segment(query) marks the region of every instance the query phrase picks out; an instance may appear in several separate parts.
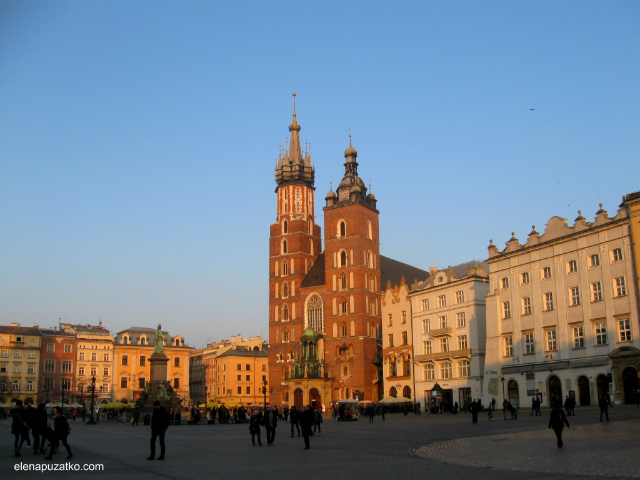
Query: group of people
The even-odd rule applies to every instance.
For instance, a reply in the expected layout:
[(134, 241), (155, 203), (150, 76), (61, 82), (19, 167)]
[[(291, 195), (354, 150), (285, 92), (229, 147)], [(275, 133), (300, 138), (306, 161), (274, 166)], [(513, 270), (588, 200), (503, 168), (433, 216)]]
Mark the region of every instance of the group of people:
[[(321, 424), (323, 423), (322, 412), (309, 406), (304, 406), (298, 409), (294, 406), (288, 412), (288, 417), (290, 417), (291, 431), (291, 437), (295, 437), (295, 432), (304, 438), (305, 449), (310, 449), (310, 437), (317, 433), (321, 436)], [(252, 446), (256, 445), (256, 437), (258, 442), (258, 446), (262, 446), (261, 437), (261, 427), (265, 427), (267, 434), (267, 446), (273, 446), (279, 417), (279, 410), (272, 405), (268, 409), (264, 414), (259, 410), (254, 410), (251, 415), (249, 429), (252, 440)]]
[[(36, 409), (30, 404), (24, 405), (21, 400), (17, 400), (12, 412), (12, 420), (11, 433), (15, 436), (14, 449), (14, 457), (21, 457), (22, 446), (26, 443), (28, 447), (33, 444), (34, 454), (46, 453), (46, 441), (49, 440), (49, 453), (45, 458), (51, 460), (60, 442), (66, 449), (68, 454), (67, 460), (73, 457), (67, 438), (71, 430), (68, 422), (61, 407), (53, 407), (53, 424), (49, 427), (45, 403), (40, 403)], [(33, 435), (33, 442), (30, 440)]]

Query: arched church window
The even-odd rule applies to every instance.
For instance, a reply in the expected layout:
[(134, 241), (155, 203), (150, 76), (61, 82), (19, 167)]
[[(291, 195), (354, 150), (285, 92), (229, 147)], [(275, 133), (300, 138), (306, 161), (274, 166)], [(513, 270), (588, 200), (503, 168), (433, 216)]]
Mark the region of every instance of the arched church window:
[(342, 325), (342, 336), (345, 337), (347, 336), (348, 332), (347, 326), (345, 322), (343, 322)]
[(367, 221), (367, 235), (369, 239), (372, 239), (372, 226), (370, 221)]
[(285, 304), (284, 303), (282, 310), (283, 321), (288, 321), (289, 319), (289, 309), (287, 305)]
[(343, 250), (340, 254), (340, 267), (346, 267), (347, 265), (347, 255), (346, 251)]
[(289, 288), (287, 282), (284, 282), (282, 286), (282, 294), (283, 298), (287, 298), (289, 295)]
[(323, 322), (322, 305), (322, 301), (319, 295), (315, 294), (309, 298), (307, 306), (307, 326), (310, 326), (316, 332), (323, 332)]
[(347, 278), (345, 274), (343, 273), (342, 272), (340, 279), (341, 290), (346, 290), (347, 288)]
[(283, 342), (289, 342), (289, 331), (285, 329), (283, 333)]
[(288, 253), (287, 246), (287, 240), (283, 240), (282, 243), (282, 254), (284, 254)]
[(342, 297), (341, 302), (341, 313), (342, 315), (346, 315), (348, 310), (347, 309), (347, 301), (345, 297)]
[(282, 265), (282, 275), (284, 276), (288, 275), (288, 264), (286, 260), (283, 260)]
[(341, 237), (345, 237), (346, 235), (346, 222), (343, 220), (342, 219), (339, 223), (338, 228), (338, 236)]
[(284, 234), (288, 233), (288, 221), (285, 219), (283, 222), (283, 227), (282, 229)]

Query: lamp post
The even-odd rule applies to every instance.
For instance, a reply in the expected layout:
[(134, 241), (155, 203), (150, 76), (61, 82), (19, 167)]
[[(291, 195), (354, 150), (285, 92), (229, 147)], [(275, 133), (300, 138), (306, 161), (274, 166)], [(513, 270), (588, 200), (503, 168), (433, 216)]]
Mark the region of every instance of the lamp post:
[(96, 420), (94, 418), (94, 405), (95, 385), (96, 379), (94, 374), (91, 379), (92, 384), (90, 388), (91, 388), (91, 403), (90, 418), (87, 423), (92, 425), (97, 424)]
[(61, 407), (63, 413), (64, 411), (64, 399), (65, 385), (63, 380), (61, 391)]
[(264, 403), (264, 407), (266, 410), (267, 404), (266, 399), (267, 387), (268, 383), (266, 379), (263, 381), (264, 387), (263, 385)]

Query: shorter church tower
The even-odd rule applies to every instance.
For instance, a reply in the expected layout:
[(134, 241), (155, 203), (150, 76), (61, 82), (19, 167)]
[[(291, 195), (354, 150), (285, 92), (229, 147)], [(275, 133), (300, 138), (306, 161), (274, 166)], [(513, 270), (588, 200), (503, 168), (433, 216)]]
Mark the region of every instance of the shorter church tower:
[(374, 364), (380, 357), (381, 347), (379, 339), (381, 319), (381, 285), (378, 212), (374, 195), (367, 192), (367, 188), (358, 173), (357, 151), (351, 144), (350, 136), (350, 145), (345, 151), (344, 176), (337, 189), (337, 193), (330, 191), (326, 197), (325, 216), (325, 277), (327, 284), (325, 324), (326, 337), (325, 344), (325, 361), (335, 381), (334, 388), (339, 390), (341, 398), (356, 398), (377, 401), (379, 387), (378, 366)]

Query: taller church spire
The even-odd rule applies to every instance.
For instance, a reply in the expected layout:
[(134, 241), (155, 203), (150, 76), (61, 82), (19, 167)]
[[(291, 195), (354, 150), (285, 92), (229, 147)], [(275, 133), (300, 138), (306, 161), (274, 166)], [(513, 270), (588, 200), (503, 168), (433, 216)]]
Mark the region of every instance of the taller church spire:
[(313, 187), (314, 181), (314, 169), (312, 165), (309, 151), (307, 150), (303, 159), (299, 134), (301, 128), (297, 121), (296, 107), (295, 102), (297, 93), (293, 92), (293, 115), (292, 124), (288, 127), (291, 134), (289, 145), (289, 150), (284, 152), (284, 155), (280, 155), (275, 169), (276, 181), (279, 186), (288, 183), (306, 184)]

